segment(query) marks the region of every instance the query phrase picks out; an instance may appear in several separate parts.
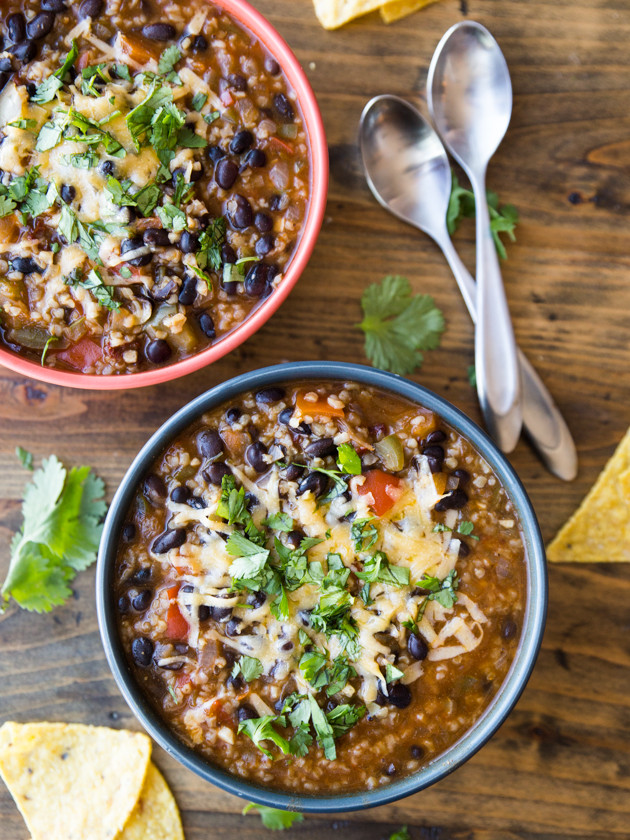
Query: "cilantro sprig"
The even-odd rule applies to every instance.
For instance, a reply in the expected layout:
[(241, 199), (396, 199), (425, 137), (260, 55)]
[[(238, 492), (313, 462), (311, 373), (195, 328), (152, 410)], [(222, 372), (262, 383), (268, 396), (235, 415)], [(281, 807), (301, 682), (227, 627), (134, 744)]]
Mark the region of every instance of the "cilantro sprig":
[[(507, 259), (506, 249), (500, 237), (500, 233), (505, 233), (512, 242), (516, 241), (514, 230), (519, 219), (518, 212), (512, 204), (499, 206), (499, 200), (496, 193), (487, 190), (487, 198), (490, 217), (490, 227), (496, 249), (501, 259)], [(447, 213), (447, 224), (448, 230), (451, 235), (458, 229), (461, 219), (475, 217), (475, 201), (473, 192), (461, 186), (453, 169), (451, 191)]]
[(304, 818), (302, 814), (296, 812), (286, 811), (250, 802), (244, 808), (242, 812), (245, 815), (253, 810), (258, 812), (265, 827), (271, 830), (283, 830), (291, 827), (295, 823), (303, 822)]
[(7, 575), (0, 591), (4, 607), (11, 597), (24, 609), (39, 612), (48, 612), (55, 606), (62, 604), (71, 594), (69, 584), (78, 572), (83, 570), (95, 561), (102, 528), (102, 522), (107, 506), (103, 499), (105, 489), (103, 481), (92, 473), (89, 467), (75, 467), (68, 472), (53, 454), (33, 474), (31, 482), (25, 488), (22, 507), (23, 523), (11, 542), (11, 557)]
[(379, 283), (372, 284), (366, 288), (361, 300), (364, 316), (363, 321), (358, 325), (365, 334), (365, 354), (374, 366), (402, 375), (408, 375), (423, 364), (423, 351), (438, 348), (445, 325), (442, 313), (435, 305), (432, 297), (428, 295), (412, 295), (409, 281), (401, 276), (388, 275)]

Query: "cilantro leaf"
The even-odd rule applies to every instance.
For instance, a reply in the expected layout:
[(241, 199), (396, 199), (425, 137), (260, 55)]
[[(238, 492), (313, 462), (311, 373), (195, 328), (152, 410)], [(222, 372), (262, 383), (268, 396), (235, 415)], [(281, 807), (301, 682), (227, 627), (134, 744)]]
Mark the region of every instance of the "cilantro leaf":
[(254, 718), (240, 722), (238, 728), (238, 733), (244, 732), (253, 742), (255, 746), (269, 758), (273, 758), (272, 753), (266, 748), (262, 746), (262, 742), (269, 740), (273, 742), (284, 754), (290, 753), (289, 741), (274, 729), (274, 723), (283, 727), (287, 724), (284, 716), (265, 715), (259, 718)]
[(423, 603), (424, 608), (429, 601), (433, 600), (439, 603), (445, 608), (452, 608), (457, 601), (457, 590), (459, 586), (457, 571), (453, 569), (443, 580), (425, 574), (417, 584), (421, 588), (428, 591), (426, 599)]
[(26, 450), (20, 446), (16, 446), (16, 455), (19, 459), (21, 463), (24, 468), (33, 471), (33, 457), (32, 453)]
[(327, 653), (316, 648), (309, 651), (305, 651), (300, 658), (299, 665), (300, 670), (307, 681), (313, 683), (317, 677), (323, 670), (328, 660)]
[(213, 269), (211, 270), (218, 271), (221, 265), (221, 247), (225, 241), (226, 223), (224, 217), (219, 217), (212, 221), (199, 237), (199, 249), (196, 254), (196, 260), (198, 267), (202, 270)]
[[(516, 241), (514, 230), (519, 219), (518, 212), (514, 206), (510, 204), (499, 207), (499, 200), (496, 193), (487, 190), (487, 198), (490, 217), (490, 226), (496, 249), (502, 260), (507, 258), (505, 247), (499, 236), (500, 233), (506, 233), (511, 242)], [(451, 235), (456, 231), (462, 218), (475, 217), (475, 201), (473, 192), (460, 186), (456, 173), (451, 169), (452, 178), (451, 193), (447, 213), (447, 228)]]
[(405, 673), (390, 663), (387, 663), (386, 668), (386, 682), (391, 683), (403, 677)]
[(171, 45), (165, 49), (160, 58), (158, 64), (158, 73), (165, 75), (173, 71), (175, 66), (182, 59), (182, 54), (176, 45)]
[(394, 565), (390, 564), (385, 553), (378, 551), (365, 561), (361, 572), (357, 572), (356, 575), (359, 579), (371, 583), (379, 581), (385, 583), (395, 586), (408, 586), (410, 578), (410, 571), (408, 567)]
[(23, 608), (39, 612), (47, 611), (64, 602), (71, 593), (67, 583), (80, 571), (95, 561), (102, 528), (101, 521), (106, 510), (103, 482), (92, 474), (88, 467), (73, 468), (69, 473), (55, 456), (50, 456), (35, 473), (24, 491), (22, 528), (12, 539), (9, 570), (1, 591), (5, 601), (11, 596)]
[(282, 512), (278, 512), (268, 517), (263, 521), (263, 525), (273, 530), (289, 533), (294, 527), (293, 519), (287, 514)]
[[(67, 286), (78, 286), (88, 290), (101, 305), (110, 310), (116, 310), (120, 309), (120, 303), (113, 298), (114, 287), (105, 285), (100, 274), (97, 269), (92, 269), (84, 280), (77, 274), (66, 276), (63, 279)], [(63, 231), (60, 221), (59, 229), (70, 243), (76, 236), (71, 240), (67, 234), (66, 236), (65, 227)], [(67, 208), (62, 208), (62, 219)]]
[(231, 674), (233, 678), (241, 674), (246, 682), (249, 683), (261, 676), (263, 669), (262, 663), (256, 658), (243, 655), (234, 664)]
[(28, 131), (30, 133), (35, 133), (35, 129), (37, 128), (37, 121), (33, 119), (19, 119), (8, 123), (9, 126), (18, 128), (22, 130)]
[(410, 374), (423, 363), (423, 350), (434, 349), (439, 345), (444, 326), (443, 314), (435, 305), (432, 297), (425, 295), (412, 295), (410, 284), (405, 277), (388, 275), (380, 284), (376, 283), (367, 287), (361, 301), (365, 319), (358, 325), (365, 333), (365, 353), (374, 366), (402, 375)]
[(351, 538), (354, 543), (356, 551), (369, 550), (376, 542), (378, 538), (378, 532), (375, 526), (371, 524), (373, 517), (353, 521), (351, 528)]
[(360, 475), (362, 470), (361, 460), (359, 455), (351, 445), (346, 442), (337, 447), (337, 464), (340, 470), (344, 473), (352, 475)]
[(295, 733), (289, 741), (290, 753), (299, 757), (305, 756), (308, 752), (309, 748), (312, 744), (313, 738), (310, 733), (308, 723), (302, 723), (295, 731)]
[(208, 99), (208, 95), (202, 92), (198, 92), (192, 97), (191, 104), (192, 108), (197, 112), (200, 112), (206, 103)]
[(38, 85), (35, 94), (31, 97), (31, 101), (40, 104), (48, 103), (54, 99), (57, 93), (63, 86), (66, 75), (73, 65), (78, 55), (77, 41), (73, 39), (72, 46), (61, 67), (50, 76)]
[(468, 381), (472, 388), (477, 388), (477, 383), (476, 370), (475, 365), (469, 365), (467, 369), (467, 375)]
[(390, 835), (389, 840), (411, 840), (411, 836), (406, 825), (402, 825), (400, 829), (394, 832)]
[(287, 811), (249, 802), (242, 811), (244, 815), (252, 810), (256, 810), (260, 815), (264, 826), (271, 830), (283, 830), (290, 827), (295, 823), (303, 822), (304, 818), (303, 815), (295, 812)]
[(344, 734), (364, 716), (366, 709), (364, 706), (355, 706), (348, 704), (341, 704), (326, 714), (328, 722), (332, 729), (333, 737), (337, 738)]
[(157, 214), (164, 228), (177, 232), (185, 230), (187, 226), (187, 218), (184, 211), (172, 204), (167, 204), (157, 208)]

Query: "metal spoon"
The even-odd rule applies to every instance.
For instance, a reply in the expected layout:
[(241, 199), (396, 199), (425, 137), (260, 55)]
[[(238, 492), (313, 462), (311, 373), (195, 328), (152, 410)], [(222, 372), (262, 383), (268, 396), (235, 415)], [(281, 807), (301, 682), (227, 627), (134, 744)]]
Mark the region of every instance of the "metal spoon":
[[(451, 177), (450, 165), (444, 148), (436, 133), (420, 112), (404, 100), (394, 96), (377, 96), (366, 105), (361, 118), (359, 134), (361, 152), (368, 185), (378, 202), (397, 217), (428, 234), (442, 250), (454, 274), (473, 322), (476, 318), (476, 285), (455, 250), (446, 227), (446, 214), (450, 195)], [(518, 351), (522, 383), (523, 411), (524, 426), (543, 461), (550, 471), (563, 480), (572, 480), (577, 472), (577, 455), (569, 429), (545, 386), (522, 352)]]
[(472, 185), (476, 207), (476, 242), (477, 318), (475, 334), (475, 361), (479, 398), (488, 429), (503, 450), (510, 453), (519, 438), (522, 423), (520, 385), (515, 340), (497, 256), (491, 233), (485, 186), (487, 165), (504, 136), (510, 120), (512, 104), (511, 82), (506, 62), (496, 41), (484, 27), (472, 21), (464, 21), (450, 28), (440, 42), (432, 58), (427, 83), (429, 111), (438, 132), (448, 149), (465, 171)]

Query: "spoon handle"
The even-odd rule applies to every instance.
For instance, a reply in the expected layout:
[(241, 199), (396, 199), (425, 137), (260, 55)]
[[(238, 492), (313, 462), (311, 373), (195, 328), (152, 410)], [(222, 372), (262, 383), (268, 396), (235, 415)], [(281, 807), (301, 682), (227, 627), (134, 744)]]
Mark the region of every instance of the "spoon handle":
[[(577, 452), (568, 426), (545, 385), (523, 352), (517, 346), (517, 353), (521, 376), (523, 425), (533, 445), (547, 468), (556, 476), (566, 481), (573, 480), (577, 473)], [(443, 252), (452, 271), (474, 324), (476, 322), (476, 286), (474, 280), (457, 253), (445, 228), (443, 234), (435, 240)]]
[(491, 233), (489, 212), (486, 198), (484, 178), (471, 178), (476, 206), (476, 279), (477, 317), (475, 335), (475, 361), (478, 395), (488, 430), (503, 451), (512, 452), (520, 435), (522, 424), (521, 401), (521, 389), (516, 352), (516, 344), (494, 243)]

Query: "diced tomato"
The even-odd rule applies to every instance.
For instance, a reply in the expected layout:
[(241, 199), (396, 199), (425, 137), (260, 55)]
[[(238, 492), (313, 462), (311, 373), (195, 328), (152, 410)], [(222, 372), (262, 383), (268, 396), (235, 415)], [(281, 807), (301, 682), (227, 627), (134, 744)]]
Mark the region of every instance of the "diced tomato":
[(167, 625), (166, 634), (168, 638), (174, 641), (185, 641), (188, 636), (189, 626), (187, 621), (182, 614), (178, 604), (173, 602), (168, 606), (167, 617)]
[(357, 489), (360, 495), (370, 494), (373, 498), (369, 505), (377, 516), (381, 516), (393, 507), (393, 506), (403, 494), (402, 481), (397, 477), (378, 469), (374, 469), (365, 473), (365, 482)]
[(179, 584), (175, 584), (166, 590), (167, 596), (170, 600), (176, 598), (179, 591)]
[(229, 90), (225, 90), (220, 93), (219, 97), (221, 101), (226, 107), (230, 107), (234, 101), (232, 94)]
[(80, 54), (76, 62), (77, 70), (82, 71), (92, 63), (93, 56), (91, 50), (86, 50)]
[(78, 370), (84, 370), (89, 367), (91, 367), (103, 357), (102, 348), (92, 340), (85, 338), (79, 341), (66, 350), (61, 351), (56, 354), (57, 359), (62, 361), (74, 368)]
[(191, 678), (190, 674), (186, 673), (182, 673), (175, 678), (175, 682), (178, 688), (183, 688), (191, 682)]
[(300, 391), (297, 395), (296, 402), (297, 408), (303, 415), (306, 414), (313, 416), (336, 417), (344, 417), (344, 412), (343, 408), (335, 408), (329, 404), (327, 398), (320, 398), (316, 401), (309, 401), (305, 399), (306, 394), (312, 392), (307, 392)]

